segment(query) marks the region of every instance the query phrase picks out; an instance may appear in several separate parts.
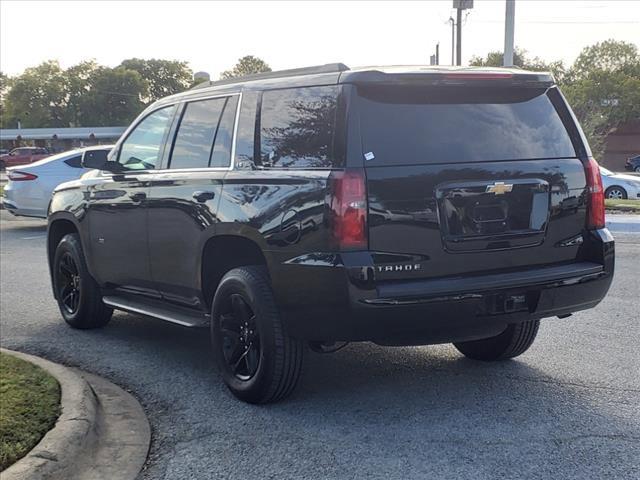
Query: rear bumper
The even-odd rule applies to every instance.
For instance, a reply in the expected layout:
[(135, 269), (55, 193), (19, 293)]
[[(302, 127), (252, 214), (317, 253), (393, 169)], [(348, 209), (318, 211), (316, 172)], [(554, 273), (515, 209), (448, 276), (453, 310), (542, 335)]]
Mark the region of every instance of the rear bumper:
[(573, 263), (539, 267), (489, 274), (406, 281), (376, 282), (373, 273), (371, 255), (367, 252), (305, 257), (281, 265), (278, 272), (272, 273), (276, 295), (289, 331), (294, 336), (310, 340), (329, 340), (372, 341), (385, 344), (416, 345), (478, 339), (498, 334), (510, 323), (565, 315), (596, 306), (606, 294), (612, 281), (614, 269), (614, 241), (607, 229), (587, 233), (581, 259)]
[(45, 207), (44, 209), (38, 208), (30, 208), (25, 206), (24, 204), (29, 202), (20, 201), (21, 197), (20, 192), (10, 181), (5, 187), (1, 200), (3, 208), (7, 210), (15, 216), (24, 216), (42, 218), (47, 218), (47, 212)]

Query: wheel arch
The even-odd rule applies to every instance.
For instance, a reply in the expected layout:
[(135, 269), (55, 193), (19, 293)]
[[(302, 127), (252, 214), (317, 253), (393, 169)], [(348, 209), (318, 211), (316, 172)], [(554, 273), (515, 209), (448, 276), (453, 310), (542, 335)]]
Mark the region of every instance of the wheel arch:
[(57, 245), (66, 234), (75, 233), (80, 237), (80, 229), (72, 214), (66, 215), (62, 212), (51, 215), (49, 218), (47, 233), (47, 258), (49, 267), (49, 271), (52, 282), (52, 286), (54, 297), (56, 296), (55, 289), (53, 286), (53, 261)]
[(228, 233), (224, 233), (209, 238), (205, 243), (202, 250), (200, 262), (200, 280), (201, 294), (208, 307), (212, 303), (214, 294), (223, 276), (233, 268), (249, 265), (263, 265), (269, 270), (269, 262), (268, 257), (257, 241), (242, 235)]

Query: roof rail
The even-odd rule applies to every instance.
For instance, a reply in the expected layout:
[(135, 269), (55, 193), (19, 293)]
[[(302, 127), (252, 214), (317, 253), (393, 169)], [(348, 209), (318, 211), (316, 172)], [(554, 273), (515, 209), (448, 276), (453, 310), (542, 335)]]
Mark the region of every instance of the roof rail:
[(329, 73), (337, 73), (349, 70), (349, 67), (342, 63), (331, 63), (329, 64), (300, 68), (291, 69), (247, 75), (239, 77), (215, 81), (208, 81), (202, 82), (189, 89), (194, 90), (207, 87), (231, 84), (239, 83), (257, 80), (289, 77)]

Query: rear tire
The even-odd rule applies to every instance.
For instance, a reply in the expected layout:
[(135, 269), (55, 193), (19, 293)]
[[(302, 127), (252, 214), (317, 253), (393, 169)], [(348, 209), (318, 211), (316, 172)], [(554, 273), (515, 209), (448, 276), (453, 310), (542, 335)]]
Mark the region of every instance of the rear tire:
[(301, 373), (304, 343), (289, 336), (281, 319), (275, 302), (266, 270), (259, 266), (244, 266), (229, 271), (222, 279), (215, 294), (212, 307), (211, 331), (213, 352), (220, 371), (229, 390), (239, 399), (249, 403), (261, 404), (279, 401), (290, 395), (296, 386)]
[(498, 335), (490, 338), (472, 341), (454, 343), (454, 345), (462, 354), (471, 359), (487, 361), (504, 360), (516, 357), (525, 352), (533, 343), (536, 337), (539, 327), (540, 320), (533, 320), (520, 323), (508, 325), (505, 331)]
[(67, 234), (61, 240), (56, 249), (53, 264), (53, 279), (57, 302), (61, 313), (64, 319), (71, 327), (81, 329), (89, 329), (101, 327), (107, 324), (111, 318), (113, 311), (103, 303), (100, 289), (97, 283), (90, 274), (87, 268), (80, 240), (78, 234)]
[(634, 170), (636, 173), (640, 173), (640, 166), (636, 166), (634, 169)]

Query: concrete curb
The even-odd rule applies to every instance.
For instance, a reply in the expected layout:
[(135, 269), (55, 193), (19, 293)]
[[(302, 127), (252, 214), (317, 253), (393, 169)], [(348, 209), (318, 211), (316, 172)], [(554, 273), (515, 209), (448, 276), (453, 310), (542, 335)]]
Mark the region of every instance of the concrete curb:
[(97, 399), (86, 381), (73, 371), (63, 366), (38, 357), (2, 348), (2, 352), (32, 363), (46, 371), (59, 382), (61, 390), (61, 401), (62, 411), (55, 425), (27, 455), (2, 472), (2, 480), (8, 480), (69, 478), (77, 459), (88, 446), (95, 443), (95, 431), (97, 407)]
[(54, 377), (60, 383), (62, 412), (55, 425), (28, 454), (0, 474), (2, 480), (134, 480), (143, 467), (149, 450), (151, 431), (147, 418), (140, 404), (132, 395), (105, 379), (76, 369), (72, 369), (37, 357), (10, 350), (0, 349), (4, 353), (26, 360), (42, 368)]

